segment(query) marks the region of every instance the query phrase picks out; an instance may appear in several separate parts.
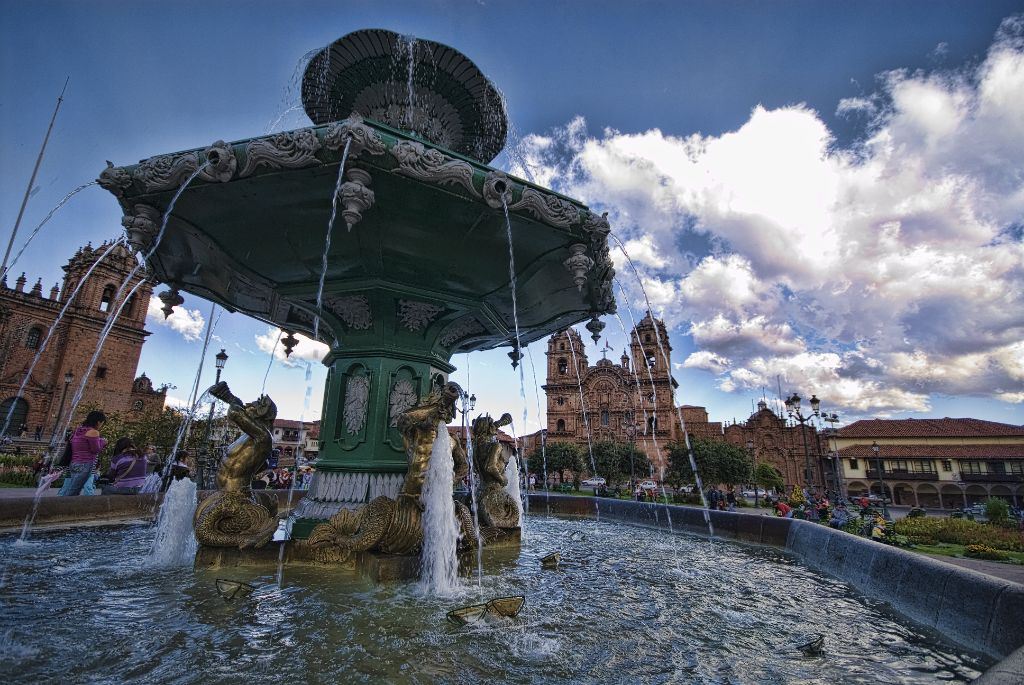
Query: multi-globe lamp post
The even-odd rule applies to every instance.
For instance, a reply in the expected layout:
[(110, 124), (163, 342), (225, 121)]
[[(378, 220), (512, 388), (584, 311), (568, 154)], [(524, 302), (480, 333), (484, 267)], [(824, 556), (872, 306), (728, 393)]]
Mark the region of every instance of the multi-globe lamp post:
[(73, 382), (74, 378), (73, 372), (69, 371), (64, 374), (64, 386), (58, 410), (51, 433), (50, 445), (57, 443), (57, 438), (56, 434), (63, 414), (66, 398), (70, 384)]
[(758, 491), (759, 487), (757, 469), (756, 453), (754, 449), (754, 443), (752, 439), (747, 439), (746, 446), (748, 452), (751, 456), (753, 465), (752, 472), (752, 478), (754, 487), (755, 503), (755, 508), (759, 508), (759, 495)]
[[(203, 451), (203, 455), (199, 463), (199, 471), (197, 478), (200, 487), (205, 489), (207, 472), (213, 468), (213, 454), (209, 444), (213, 415), (216, 403), (211, 397), (211, 403), (201, 445)], [(226, 364), (228, 357), (223, 347), (215, 357), (216, 377), (215, 384), (220, 382), (221, 374)]]
[(815, 417), (820, 416), (820, 401), (813, 393), (809, 402), (812, 410), (810, 414), (805, 416), (801, 411), (801, 398), (795, 391), (792, 396), (784, 401), (789, 417), (799, 423), (801, 427), (805, 457), (805, 471), (804, 476), (805, 484), (808, 494), (812, 494), (812, 483), (810, 459), (806, 436), (806, 422)]

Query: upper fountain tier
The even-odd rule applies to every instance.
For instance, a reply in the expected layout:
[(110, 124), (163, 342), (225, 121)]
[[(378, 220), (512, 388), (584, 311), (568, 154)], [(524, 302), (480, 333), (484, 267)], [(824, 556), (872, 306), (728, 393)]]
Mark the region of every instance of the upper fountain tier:
[(350, 33), (318, 52), (307, 65), (302, 84), (302, 101), (306, 112), (315, 124), (325, 124), (343, 119), (354, 113), (386, 124), (396, 129), (412, 133), (432, 143), (485, 163), (489, 162), (506, 146), (507, 120), (503, 100), (494, 86), (465, 55), (446, 45), (378, 29), (367, 29)]

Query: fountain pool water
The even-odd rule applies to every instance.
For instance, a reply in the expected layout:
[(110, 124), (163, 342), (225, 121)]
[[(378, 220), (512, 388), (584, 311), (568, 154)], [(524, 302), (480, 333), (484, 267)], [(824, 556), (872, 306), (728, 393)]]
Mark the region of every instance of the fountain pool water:
[[(76, 681), (130, 683), (374, 682), (407, 683), (477, 682), (498, 679), (511, 682), (692, 682), (715, 683), (968, 681), (991, 662), (949, 644), (938, 633), (919, 628), (833, 579), (820, 576), (777, 551), (682, 535), (671, 536), (614, 523), (537, 517), (530, 521), (538, 549), (485, 549), (485, 596), (525, 594), (527, 603), (517, 619), (502, 623), (456, 628), (444, 616), (458, 601), (421, 596), (413, 585), (376, 585), (344, 570), (293, 566), (283, 589), (277, 587), (270, 569), (203, 571), (159, 570), (146, 566), (144, 553), (153, 532), (145, 526), (38, 532), (40, 545), (14, 546), (15, 535), (0, 537), (0, 548), (10, 564), (9, 585), (0, 596), (0, 671), (20, 682)], [(257, 589), (248, 599), (225, 602), (214, 586), (218, 577), (252, 583)], [(796, 646), (824, 633), (824, 655), (803, 657)], [(558, 571), (542, 570), (538, 561), (551, 547), (562, 550), (562, 563)], [(678, 569), (663, 562), (678, 551), (685, 561)], [(465, 601), (475, 601), (475, 586), (463, 580)]]

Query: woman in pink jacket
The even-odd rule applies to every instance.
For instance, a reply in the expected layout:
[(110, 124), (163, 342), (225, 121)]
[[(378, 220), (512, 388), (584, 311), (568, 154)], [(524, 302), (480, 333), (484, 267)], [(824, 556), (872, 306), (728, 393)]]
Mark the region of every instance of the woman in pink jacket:
[(99, 454), (105, 445), (107, 441), (100, 436), (99, 430), (106, 421), (105, 415), (101, 411), (96, 410), (89, 412), (82, 425), (75, 430), (70, 439), (72, 453), (70, 464), (64, 478), (69, 481), (67, 489), (62, 488), (61, 494), (68, 496), (76, 496), (80, 494), (85, 484), (93, 474)]

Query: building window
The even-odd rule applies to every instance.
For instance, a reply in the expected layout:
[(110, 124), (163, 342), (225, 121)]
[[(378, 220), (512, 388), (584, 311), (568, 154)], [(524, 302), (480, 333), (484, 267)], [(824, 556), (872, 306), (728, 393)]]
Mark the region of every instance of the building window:
[(107, 374), (107, 367), (101, 366), (96, 369), (96, 379), (105, 379)]
[(1015, 475), (1020, 476), (1024, 475), (1024, 461), (1012, 461), (1006, 463), (1006, 467), (1007, 473)]
[(948, 459), (943, 459), (942, 462), (942, 469), (944, 472), (948, 472), (952, 471), (952, 462)]
[(565, 346), (564, 343), (559, 343), (559, 349), (560, 351), (564, 351), (565, 350)]
[(123, 311), (123, 315), (126, 317), (131, 317), (134, 313), (135, 306), (136, 300), (136, 295), (134, 292), (128, 299)]
[(559, 406), (563, 406), (565, 403), (565, 398), (563, 397), (558, 397), (556, 400), (556, 404)]
[(563, 375), (567, 375), (567, 360), (563, 358), (558, 360), (558, 370), (559, 374)]
[(108, 285), (103, 289), (99, 308), (101, 312), (105, 312), (109, 311), (116, 291), (114, 285)]
[(650, 343), (651, 341), (651, 337), (649, 334), (645, 334), (644, 338), (644, 342), (646, 343)]
[(655, 416), (650, 416), (647, 421), (648, 429), (649, 432), (654, 432), (657, 428), (657, 420)]
[(566, 432), (566, 425), (564, 419), (559, 419), (556, 424), (556, 432)]
[(849, 468), (852, 470), (857, 470), (858, 468), (858, 460), (855, 458), (851, 458), (847, 461), (849, 461)]
[(980, 475), (985, 473), (982, 462), (975, 460), (960, 460), (959, 462), (961, 473), (975, 475)]
[(1004, 475), (1006, 471), (1005, 468), (1005, 463), (1001, 461), (990, 461), (986, 463), (988, 473), (993, 474)]
[(28, 332), (26, 339), (26, 347), (33, 350), (38, 349), (41, 341), (42, 333), (42, 329), (38, 327), (32, 327)]
[(602, 411), (600, 415), (601, 426), (609, 426), (610, 421), (609, 419), (609, 415), (608, 411)]

